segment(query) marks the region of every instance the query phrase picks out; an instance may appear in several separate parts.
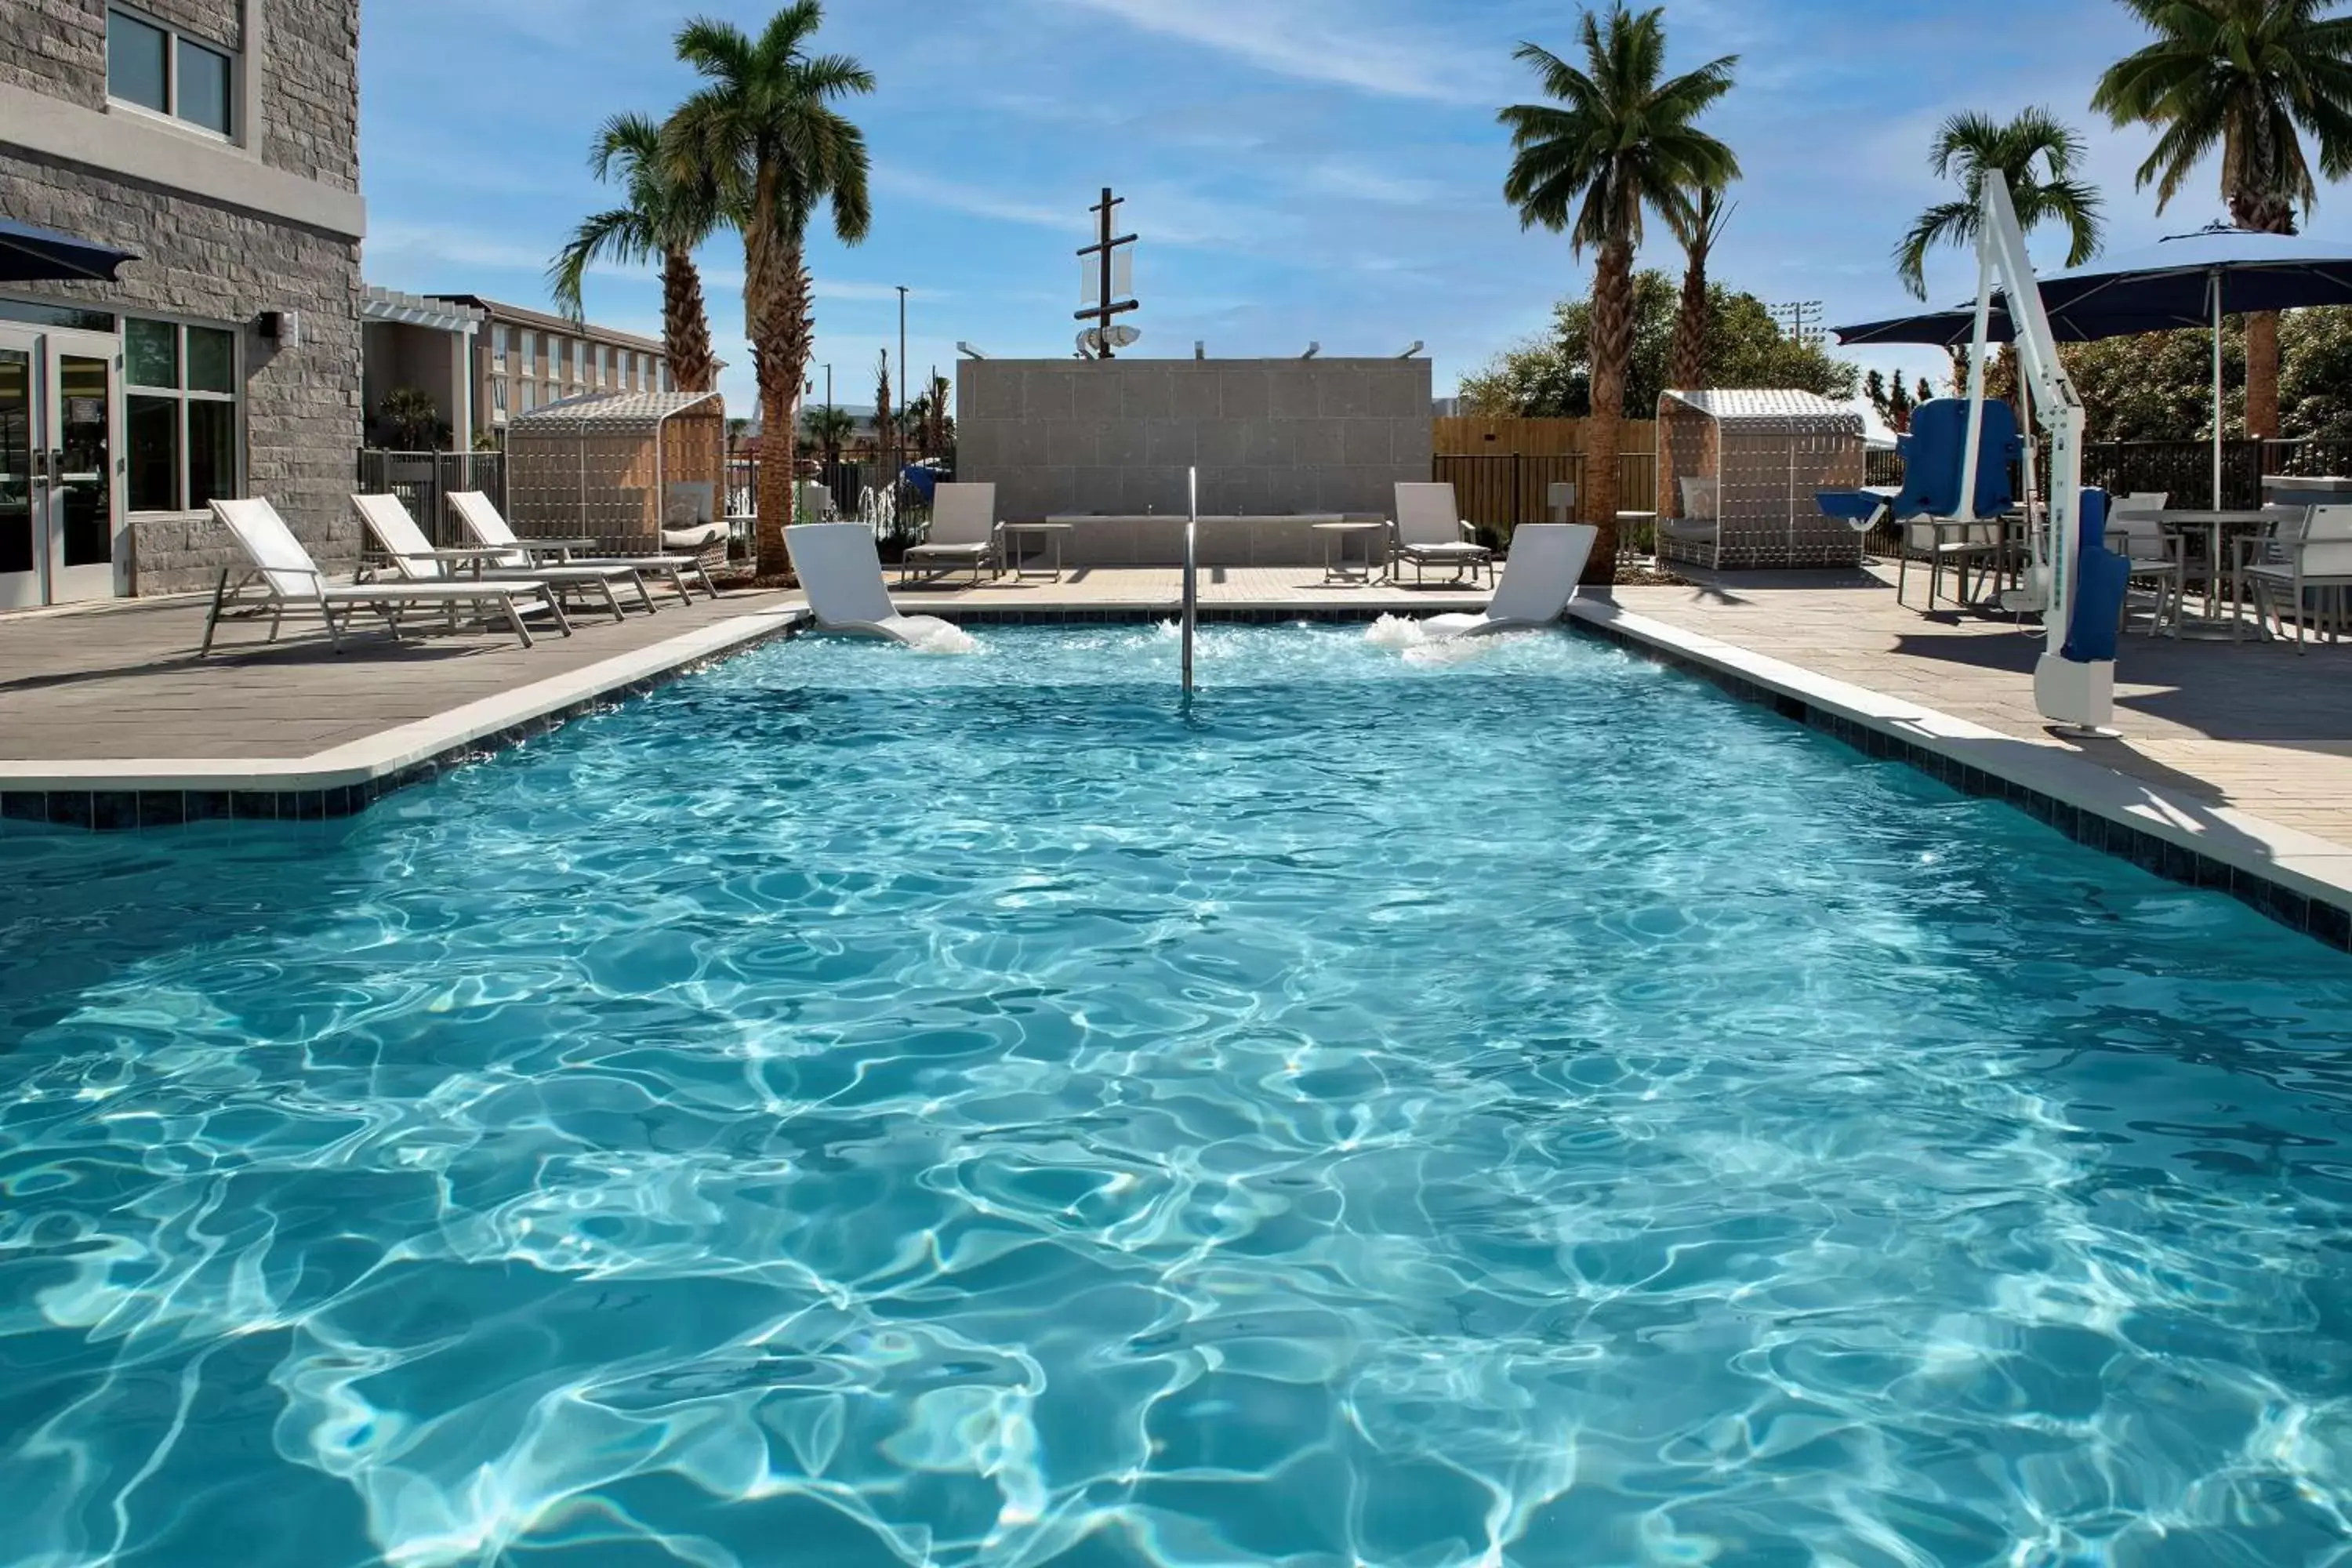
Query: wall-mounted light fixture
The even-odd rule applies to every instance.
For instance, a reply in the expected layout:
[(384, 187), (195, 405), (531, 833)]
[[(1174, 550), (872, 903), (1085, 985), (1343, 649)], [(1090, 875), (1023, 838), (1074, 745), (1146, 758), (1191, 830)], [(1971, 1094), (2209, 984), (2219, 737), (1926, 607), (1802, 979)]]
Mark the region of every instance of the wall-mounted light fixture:
[(261, 337), (289, 350), (299, 346), (301, 321), (299, 311), (273, 311), (261, 312), (257, 324)]

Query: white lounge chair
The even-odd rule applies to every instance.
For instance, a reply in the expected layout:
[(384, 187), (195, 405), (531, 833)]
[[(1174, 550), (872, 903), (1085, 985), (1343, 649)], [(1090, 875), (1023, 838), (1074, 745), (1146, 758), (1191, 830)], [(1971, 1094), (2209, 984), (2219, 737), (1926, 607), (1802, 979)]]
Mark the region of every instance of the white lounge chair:
[(1559, 619), (1574, 595), (1597, 537), (1597, 528), (1582, 524), (1523, 524), (1514, 531), (1500, 582), (1484, 613), (1440, 615), (1418, 623), (1425, 635), (1436, 637), (1471, 637), (1549, 626)]
[(1459, 513), (1454, 486), (1449, 482), (1398, 482), (1394, 487), (1396, 511), (1391, 554), (1391, 575), (1394, 563), (1409, 561), (1415, 566), (1417, 584), (1426, 564), (1451, 566), (1456, 578), (1483, 567), (1493, 583), (1492, 552), (1473, 542), (1474, 531)]
[(521, 616), (524, 606), (547, 609), (564, 636), (572, 631), (554, 594), (544, 586), (524, 582), (466, 584), (453, 582), (331, 584), (267, 499), (211, 500), (211, 513), (232, 533), (256, 569), (232, 591), (229, 570), (222, 571), (206, 622), (200, 656), (208, 656), (223, 613), (237, 605), (242, 590), (257, 580), (263, 585), (272, 617), (268, 640), (275, 641), (287, 610), (319, 613), (336, 652), (342, 651), (339, 609), (347, 624), (351, 611), (366, 608), (383, 614), (393, 635), (399, 636), (402, 614), (429, 605), (452, 610), (461, 604), (500, 615), (526, 648), (532, 641)]
[(936, 484), (930, 521), (923, 543), (908, 547), (902, 557), (900, 581), (905, 582), (912, 570), (933, 565), (944, 573), (970, 566), (975, 584), (982, 581), (982, 568), (995, 564), (999, 544), (998, 522), (994, 513), (996, 487), (992, 481)]
[(525, 569), (490, 563), (506, 559), (504, 552), (483, 560), (488, 547), (467, 550), (435, 550), (396, 494), (352, 495), (352, 504), (404, 579), (425, 582), (449, 581), (522, 582), (542, 584), (554, 592), (581, 591), (597, 595), (617, 622), (625, 617), (615, 588), (630, 588), (649, 615), (656, 611), (652, 596), (641, 576), (633, 568), (546, 564)]
[(912, 647), (935, 647), (956, 640), (958, 627), (936, 616), (898, 615), (887, 596), (873, 531), (861, 521), (789, 526), (784, 531), (787, 552), (822, 630), (882, 637)]
[(620, 567), (668, 579), (684, 603), (691, 604), (686, 575), (692, 573), (712, 599), (719, 595), (700, 560), (695, 555), (653, 553), (635, 555), (579, 554), (584, 542), (571, 540), (530, 541), (519, 538), (485, 492), (474, 491), (449, 492), (447, 501), (461, 521), (481, 544), (513, 552), (499, 563), (514, 568), (530, 568), (544, 557), (564, 565), (612, 568)]

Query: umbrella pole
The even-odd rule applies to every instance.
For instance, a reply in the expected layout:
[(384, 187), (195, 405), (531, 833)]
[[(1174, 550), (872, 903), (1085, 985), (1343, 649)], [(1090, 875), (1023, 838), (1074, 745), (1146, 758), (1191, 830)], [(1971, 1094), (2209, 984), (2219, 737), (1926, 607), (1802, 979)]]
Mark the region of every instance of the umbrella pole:
[(2223, 333), (2221, 274), (2216, 270), (2210, 277), (2212, 321), (2213, 408), (2211, 507), (2217, 511), (2222, 509), (2223, 456)]

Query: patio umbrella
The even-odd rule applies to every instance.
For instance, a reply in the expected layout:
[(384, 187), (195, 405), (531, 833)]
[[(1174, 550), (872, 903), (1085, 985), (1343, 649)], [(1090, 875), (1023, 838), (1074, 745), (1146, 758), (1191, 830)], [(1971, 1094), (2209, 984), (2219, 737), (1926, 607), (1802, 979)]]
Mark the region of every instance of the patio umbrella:
[(114, 281), (117, 268), (125, 261), (138, 259), (133, 253), (0, 217), (0, 281), (16, 282), (76, 279)]
[[(2218, 226), (2166, 240), (2111, 260), (2051, 276), (2040, 284), (2053, 334), (2060, 342), (2084, 342), (2180, 328), (2210, 328), (2213, 333), (2213, 507), (2221, 509), (2222, 460), (2221, 321), (2224, 315), (2352, 303), (2352, 244), (2303, 236), (2278, 236)], [(1974, 312), (1972, 307), (1836, 329), (1842, 344), (1917, 342), (1947, 347), (1973, 342)], [(2008, 342), (2013, 335), (2006, 312), (1997, 303), (1991, 315), (1990, 340)]]

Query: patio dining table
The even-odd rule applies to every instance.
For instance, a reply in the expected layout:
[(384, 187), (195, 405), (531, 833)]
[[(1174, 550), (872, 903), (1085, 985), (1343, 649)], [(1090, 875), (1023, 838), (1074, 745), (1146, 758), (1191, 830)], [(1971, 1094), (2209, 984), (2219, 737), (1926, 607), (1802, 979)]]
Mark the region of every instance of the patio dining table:
[(2252, 532), (2275, 521), (2275, 514), (2257, 509), (2198, 510), (2167, 508), (2157, 514), (2158, 524), (2164, 531), (2188, 538), (2200, 538), (2206, 542), (2202, 566), (2205, 574), (2203, 621), (2209, 624), (2198, 634), (2211, 638), (2226, 634), (2210, 624), (2221, 618), (2216, 607), (2220, 599), (2226, 555), (2223, 547), (2224, 534)]

